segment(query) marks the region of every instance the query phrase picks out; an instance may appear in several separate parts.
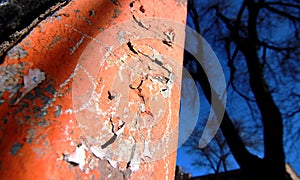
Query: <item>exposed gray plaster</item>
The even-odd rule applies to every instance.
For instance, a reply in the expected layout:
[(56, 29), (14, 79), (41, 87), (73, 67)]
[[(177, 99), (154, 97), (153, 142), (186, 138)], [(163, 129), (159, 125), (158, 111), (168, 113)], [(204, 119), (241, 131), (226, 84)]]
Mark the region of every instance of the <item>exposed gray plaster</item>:
[(17, 45), (15, 46), (7, 52), (7, 56), (11, 59), (20, 59), (26, 57), (28, 54), (28, 52), (19, 46)]
[(13, 155), (16, 155), (19, 150), (21, 149), (22, 145), (23, 144), (19, 144), (19, 143), (15, 141), (12, 147), (11, 146), (11, 151), (9, 152)]
[(70, 55), (74, 55), (73, 54), (83, 42), (83, 41), (85, 37), (86, 36), (82, 36), (80, 40), (76, 43), (74, 47), (69, 48), (70, 54)]
[(13, 102), (15, 97), (15, 94), (21, 89), (22, 85), (20, 84), (23, 74), (22, 70), (24, 69), (25, 63), (15, 63), (17, 64), (12, 64), (5, 66), (0, 67), (0, 100), (4, 102), (4, 101), (2, 98), (3, 94), (6, 92), (12, 93), (9, 96), (9, 97)]
[(59, 105), (55, 107), (54, 115), (57, 119), (60, 115), (61, 117), (62, 111), (62, 106)]

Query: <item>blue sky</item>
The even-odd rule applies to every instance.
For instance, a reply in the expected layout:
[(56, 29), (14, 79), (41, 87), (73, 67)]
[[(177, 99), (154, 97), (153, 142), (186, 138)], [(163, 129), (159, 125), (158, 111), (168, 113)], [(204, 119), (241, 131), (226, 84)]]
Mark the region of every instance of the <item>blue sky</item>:
[[(201, 89), (195, 90), (195, 84), (189, 79), (184, 79), (182, 85), (182, 91), (191, 96), (193, 98), (187, 98), (181, 99), (181, 110), (179, 128), (179, 141), (181, 145), (188, 137), (193, 130), (193, 128), (198, 128), (203, 129), (203, 121), (206, 121), (208, 117), (209, 107), (208, 103), (205, 98), (202, 94)], [(192, 176), (198, 176), (212, 173), (214, 172), (205, 168), (199, 168), (192, 165), (195, 159), (202, 158), (194, 154), (187, 153), (187, 148), (183, 146), (179, 146), (177, 153), (177, 165), (181, 166), (184, 171), (192, 174)], [(228, 113), (231, 114), (231, 118), (236, 119), (243, 117), (243, 120), (250, 121), (250, 117), (245, 117), (245, 112), (249, 111), (246, 104), (241, 97), (240, 97), (235, 93), (230, 93), (227, 100)], [(299, 140), (296, 144), (292, 141), (288, 141), (287, 146), (294, 146), (290, 152), (286, 152), (286, 162), (289, 163), (299, 176), (300, 173), (300, 157), (297, 157), (297, 152), (300, 147)], [(261, 157), (264, 155), (262, 153), (263, 149), (257, 149), (249, 149), (249, 151)], [(293, 121), (298, 123), (293, 125), (300, 128), (300, 121), (296, 120), (300, 118), (300, 114), (297, 115), (299, 116), (295, 116)], [(297, 83), (294, 88), (293, 91), (299, 92), (300, 83)], [(238, 167), (233, 158), (230, 159), (234, 165), (232, 169), (237, 169)], [(260, 144), (260, 148), (262, 148), (263, 142), (261, 138)], [(291, 130), (297, 131), (299, 128), (295, 128)], [(224, 68), (225, 74), (229, 74), (226, 72), (226, 68)], [(298, 132), (291, 132), (291, 134), (295, 134)], [(198, 119), (196, 116), (199, 112)], [(236, 104), (238, 101), (238, 107)], [(192, 86), (193, 88), (189, 88)]]
[[(198, 103), (187, 98), (182, 98), (182, 102), (179, 132), (179, 142), (183, 141), (191, 132), (194, 124), (199, 125), (195, 128), (203, 128), (203, 122), (207, 117), (209, 111), (209, 107), (205, 99), (201, 93), (199, 90), (197, 98), (199, 98)], [(292, 118), (288, 119), (284, 119), (284, 123), (292, 123), (286, 126), (284, 130), (286, 157), (286, 162), (290, 164), (299, 176), (300, 174), (300, 158), (298, 152), (300, 148), (300, 144), (299, 137), (291, 137), (290, 134), (296, 135), (300, 133), (300, 114), (298, 113)], [(237, 120), (242, 118), (242, 121), (252, 122), (251, 126), (260, 125), (255, 119), (259, 119), (259, 115), (255, 115), (258, 117), (251, 117), (249, 107), (244, 100), (229, 87), (226, 107), (231, 119)], [(283, 76), (279, 76), (284, 83), (279, 85), (274, 83), (276, 81), (269, 81), (271, 87), (279, 87), (279, 89), (274, 96), (275, 102), (281, 102), (279, 108), (284, 112), (294, 108), (300, 108), (300, 101), (292, 102), (289, 97), (285, 97), (287, 93), (286, 88), (291, 89), (296, 94), (300, 95), (300, 82), (290, 82), (291, 80), (289, 76), (284, 74)], [(179, 147), (177, 153), (177, 165), (181, 166), (184, 171), (190, 173), (194, 176), (204, 175), (204, 174), (213, 173), (206, 168), (201, 169), (191, 165), (195, 159), (202, 158), (193, 154), (187, 153), (185, 147)], [(264, 36), (268, 37), (269, 35), (273, 37), (272, 40), (276, 41), (280, 41), (285, 38), (286, 38), (288, 33), (281, 33), (284, 32), (290, 32), (288, 25), (284, 26), (274, 23), (272, 34), (260, 34), (261, 38)], [(226, 80), (228, 81), (229, 71), (227, 65), (227, 60), (221, 57), (225, 54), (221, 48), (214, 49), (218, 57), (222, 66)], [(249, 149), (249, 151), (261, 157), (263, 156), (263, 142), (261, 132), (254, 135), (259, 145), (260, 146)], [(194, 103), (194, 108), (199, 106), (200, 111), (199, 118), (190, 119), (192, 114), (197, 114), (187, 104)], [(183, 79), (182, 89), (189, 89), (187, 94), (194, 94), (195, 90), (187, 88), (192, 84), (189, 79), (187, 82)], [(229, 158), (234, 164), (233, 169), (238, 168), (238, 165), (235, 163), (233, 158)], [(189, 15), (187, 19), (187, 24), (193, 26)], [(239, 6), (240, 1), (232, 1), (235, 2), (234, 6)], [(274, 55), (270, 53), (267, 55), (271, 57)], [(256, 113), (258, 109), (253, 108)], [(270, 65), (279, 65), (275, 63)], [(265, 29), (260, 29), (258, 30), (262, 31)], [(297, 75), (297, 79), (300, 80), (300, 79)]]

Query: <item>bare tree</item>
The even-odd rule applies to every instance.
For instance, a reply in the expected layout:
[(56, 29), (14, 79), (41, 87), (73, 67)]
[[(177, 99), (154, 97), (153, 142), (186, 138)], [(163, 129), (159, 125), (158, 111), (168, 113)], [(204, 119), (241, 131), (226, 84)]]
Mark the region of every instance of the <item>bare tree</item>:
[[(300, 1), (275, 1), (260, 0), (226, 1), (219, 0), (207, 2), (189, 1), (189, 17), (193, 20), (192, 26), (209, 41), (220, 56), (224, 57), (227, 62), (230, 73), (228, 84), (233, 92), (243, 98), (244, 102), (248, 105), (249, 113), (241, 117), (239, 121), (233, 121), (231, 112), (232, 104), (227, 106), (225, 113), (222, 119), (221, 127), (222, 133), (235, 160), (244, 174), (251, 179), (288, 179), (285, 167), (286, 157), (286, 152), (289, 152), (299, 142), (298, 138), (299, 127), (293, 127), (299, 114), (299, 101), (300, 93), (296, 90), (300, 85), (296, 83), (299, 79), (300, 63), (298, 59), (300, 53), (299, 41)], [(263, 157), (259, 157), (249, 151), (249, 147), (254, 147), (243, 138), (241, 131), (237, 130), (236, 122), (244, 123), (256, 128), (261, 128), (262, 133), (263, 151)], [(190, 72), (195, 81), (199, 83), (207, 100), (211, 103), (210, 97), (215, 90), (211, 90), (209, 82), (203, 68), (197, 63), (197, 72)], [(185, 53), (185, 66), (194, 60), (191, 54)], [(243, 117), (248, 120), (251, 115), (251, 122), (242, 121)], [(291, 132), (284, 134), (284, 130)], [(289, 143), (290, 140), (294, 140), (294, 143)], [(219, 107), (213, 107), (215, 110)]]
[(227, 159), (230, 154), (229, 150), (227, 146), (224, 138), (220, 133), (220, 132), (216, 134), (215, 138), (205, 147), (203, 148), (198, 148), (199, 136), (202, 133), (198, 131), (200, 130), (196, 130), (191, 137), (188, 142), (187, 146), (189, 146), (188, 153), (193, 153), (200, 157), (204, 157), (203, 158), (195, 159), (192, 165), (193, 165), (199, 168), (204, 168), (211, 169), (215, 175), (222, 171), (227, 171), (227, 167), (230, 166), (230, 162), (227, 161)]

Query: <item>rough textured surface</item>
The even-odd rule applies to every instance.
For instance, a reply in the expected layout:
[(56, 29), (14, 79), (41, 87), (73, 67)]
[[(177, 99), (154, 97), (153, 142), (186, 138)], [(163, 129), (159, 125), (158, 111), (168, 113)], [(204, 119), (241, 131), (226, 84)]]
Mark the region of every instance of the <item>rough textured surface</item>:
[[(0, 124), (0, 177), (4, 179), (66, 179), (84, 178), (95, 179), (174, 179), (177, 142), (177, 132), (184, 33), (186, 13), (186, 2), (170, 0), (162, 1), (109, 1), (105, 0), (97, 1), (75, 0), (38, 24), (29, 35), (9, 51), (0, 67), (0, 116), (2, 120)], [(159, 21), (147, 17), (166, 18)]]
[(14, 32), (19, 31), (29, 25), (38, 15), (42, 13), (52, 5), (53, 5), (58, 2), (62, 2), (64, 0), (1, 0), (0, 3), (0, 42), (1, 44), (4, 40), (8, 40), (6, 38)]

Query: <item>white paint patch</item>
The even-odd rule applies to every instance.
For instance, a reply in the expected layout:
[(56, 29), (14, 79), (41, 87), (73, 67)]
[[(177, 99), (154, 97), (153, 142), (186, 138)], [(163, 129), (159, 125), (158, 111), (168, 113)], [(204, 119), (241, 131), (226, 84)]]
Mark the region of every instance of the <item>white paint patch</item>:
[(102, 59), (107, 59), (112, 53), (113, 55), (113, 46), (109, 46), (111, 47), (105, 47), (106, 52), (107, 51), (104, 55)]
[(102, 160), (105, 158), (105, 152), (101, 151), (101, 149), (95, 146), (92, 146), (90, 149), (91, 151), (94, 155)]
[(118, 73), (120, 80), (120, 82), (123, 82), (124, 81), (122, 73), (123, 69), (123, 66), (120, 66)]
[(29, 72), (27, 76), (24, 76), (24, 86), (25, 90), (23, 91), (21, 96), (18, 98), (14, 104), (14, 105), (18, 103), (24, 96), (36, 87), (43, 81), (45, 80), (45, 73), (40, 70), (41, 69), (36, 68), (34, 69), (29, 69)]
[(107, 159), (107, 160), (109, 163), (113, 168), (117, 168), (118, 164), (118, 162), (111, 159)]
[(140, 166), (139, 168), (140, 164), (138, 163), (132, 163), (131, 167), (129, 168), (133, 171), (135, 171), (139, 170)]
[(146, 111), (146, 108), (144, 103), (140, 103), (142, 104), (139, 104), (139, 108), (142, 113)]
[(80, 169), (83, 170), (83, 169), (85, 165), (86, 156), (85, 152), (84, 145), (80, 145), (82, 146), (77, 147), (75, 151), (76, 152), (74, 152), (70, 154), (64, 155), (64, 159), (65, 161), (73, 163), (78, 164)]
[(142, 155), (144, 160), (144, 157), (147, 157), (151, 159), (152, 157), (152, 153), (150, 151), (149, 142), (146, 141), (144, 145), (144, 151)]
[(171, 96), (172, 90), (174, 83), (174, 75), (175, 74), (171, 73), (169, 75), (169, 80), (165, 86), (163, 91), (162, 89), (161, 92), (161, 93), (164, 98), (170, 98)]
[(122, 44), (126, 43), (124, 36), (126, 34), (125, 31), (120, 30), (118, 33), (117, 38), (120, 44)]
[(125, 125), (123, 125), (116, 133), (115, 131), (115, 135), (119, 136), (121, 134), (124, 132)]
[(72, 109), (68, 109), (64, 111), (64, 114), (73, 114), (73, 110)]

